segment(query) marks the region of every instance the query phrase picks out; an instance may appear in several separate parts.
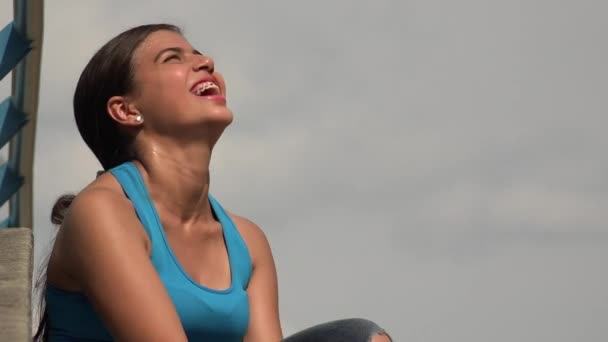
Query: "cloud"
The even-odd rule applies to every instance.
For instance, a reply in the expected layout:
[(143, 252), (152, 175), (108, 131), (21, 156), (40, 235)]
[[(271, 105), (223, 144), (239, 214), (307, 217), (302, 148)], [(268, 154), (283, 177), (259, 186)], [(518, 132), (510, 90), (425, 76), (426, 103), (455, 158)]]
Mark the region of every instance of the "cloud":
[[(586, 339), (599, 340), (608, 335), (600, 321), (608, 307), (602, 295), (608, 279), (600, 270), (605, 255), (608, 190), (605, 174), (608, 167), (605, 104), (608, 50), (602, 42), (606, 31), (605, 5), (586, 1), (563, 5), (541, 0), (529, 3), (464, 1), (286, 2), (266, 0), (242, 3), (178, 1), (169, 6), (158, 2), (117, 1), (57, 2), (45, 9), (45, 35), (35, 170), (36, 260), (40, 260), (52, 230), (48, 217), (53, 200), (63, 192), (76, 192), (93, 179), (99, 166), (78, 135), (71, 114), (71, 98), (78, 75), (94, 51), (113, 35), (133, 25), (151, 22), (171, 22), (182, 26), (193, 45), (213, 56), (228, 81), (229, 102), (236, 119), (215, 149), (212, 167), (212, 192), (230, 209), (253, 219), (267, 231), (279, 268), (282, 317), (291, 331), (328, 320), (352, 316), (371, 317), (386, 326), (398, 340), (510, 341), (514, 340), (563, 341)], [(0, 82), (0, 94), (9, 94), (7, 79)]]

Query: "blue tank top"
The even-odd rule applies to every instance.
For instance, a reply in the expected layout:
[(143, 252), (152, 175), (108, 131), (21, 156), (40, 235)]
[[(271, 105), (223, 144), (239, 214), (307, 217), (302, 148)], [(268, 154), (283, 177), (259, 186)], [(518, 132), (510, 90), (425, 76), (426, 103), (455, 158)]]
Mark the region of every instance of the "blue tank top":
[[(199, 284), (190, 277), (182, 267), (170, 247), (157, 213), (141, 175), (133, 163), (127, 162), (109, 170), (121, 185), (125, 193), (134, 205), (137, 214), (151, 241), (152, 250), (150, 258), (173, 302), (189, 341), (242, 341), (249, 323), (249, 305), (246, 290), (252, 271), (251, 259), (246, 245), (232, 221), (217, 201), (209, 194), (209, 200), (214, 214), (221, 224), (230, 264), (231, 284), (229, 288), (222, 290), (210, 289)], [(112, 338), (85, 296), (80, 293), (66, 291), (49, 286), (46, 293), (49, 334), (51, 342), (76, 341), (111, 341)]]

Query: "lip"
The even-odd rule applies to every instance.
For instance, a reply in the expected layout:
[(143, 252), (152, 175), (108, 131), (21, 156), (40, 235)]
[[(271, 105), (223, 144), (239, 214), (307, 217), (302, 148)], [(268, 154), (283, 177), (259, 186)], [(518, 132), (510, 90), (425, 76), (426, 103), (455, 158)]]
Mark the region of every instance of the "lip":
[[(219, 85), (216, 79), (212, 76), (207, 76), (199, 80), (192, 85), (190, 89), (190, 92), (193, 92), (196, 87), (202, 83), (207, 82), (212, 82), (219, 86)], [(221, 88), (220, 91), (221, 93)]]
[(226, 99), (224, 95), (218, 94), (219, 95), (214, 95), (202, 96), (203, 99), (209, 100), (220, 103), (225, 104), (226, 104)]

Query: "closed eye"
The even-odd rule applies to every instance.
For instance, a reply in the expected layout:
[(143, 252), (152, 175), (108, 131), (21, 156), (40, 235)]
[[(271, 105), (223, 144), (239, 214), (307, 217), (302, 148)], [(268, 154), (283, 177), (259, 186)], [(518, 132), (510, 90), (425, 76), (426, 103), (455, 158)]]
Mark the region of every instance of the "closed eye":
[(171, 54), (173, 55), (169, 55), (166, 59), (164, 59), (163, 63), (165, 63), (173, 60), (177, 60), (177, 61), (181, 60), (180, 56), (176, 54)]

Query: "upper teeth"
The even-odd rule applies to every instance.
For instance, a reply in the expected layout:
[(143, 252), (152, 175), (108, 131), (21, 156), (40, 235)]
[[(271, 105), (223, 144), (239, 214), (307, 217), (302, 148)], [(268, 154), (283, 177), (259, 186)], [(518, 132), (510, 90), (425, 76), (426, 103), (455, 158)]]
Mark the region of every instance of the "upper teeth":
[(199, 84), (198, 84), (194, 90), (194, 94), (198, 96), (199, 96), (204, 92), (207, 90), (212, 88), (219, 89), (219, 88), (214, 82), (210, 81), (206, 81)]

